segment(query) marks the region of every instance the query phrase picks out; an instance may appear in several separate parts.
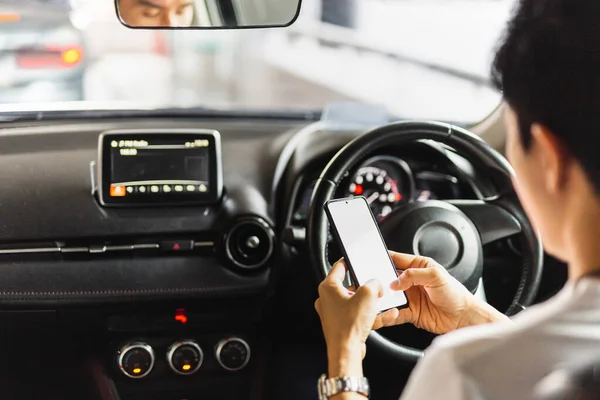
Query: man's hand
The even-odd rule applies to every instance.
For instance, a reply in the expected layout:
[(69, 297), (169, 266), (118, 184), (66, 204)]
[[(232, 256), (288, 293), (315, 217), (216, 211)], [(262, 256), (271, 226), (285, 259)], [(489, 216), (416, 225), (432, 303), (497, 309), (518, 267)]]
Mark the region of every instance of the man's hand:
[[(321, 319), (324, 334), (327, 345), (329, 364), (329, 375), (333, 377), (338, 376), (362, 376), (362, 363), (366, 350), (365, 343), (368, 336), (373, 327), (377, 314), (377, 299), (382, 296), (382, 285), (376, 281), (369, 281), (354, 292), (344, 287), (343, 283), (346, 272), (344, 261), (339, 261), (333, 267), (326, 278), (319, 286), (319, 298), (315, 303), (315, 307)], [(393, 324), (393, 320), (378, 318), (383, 323)]]
[(409, 323), (431, 332), (441, 334), (464, 327), (509, 319), (504, 315), (473, 295), (441, 266), (429, 258), (390, 252), (393, 261), (399, 273), (399, 279), (392, 284), (391, 289), (405, 291), (410, 307), (401, 310), (393, 309), (377, 315), (377, 299), (382, 296), (383, 288), (379, 282), (370, 281), (356, 290), (343, 287), (346, 270), (344, 261), (340, 261), (335, 264), (326, 278), (319, 286), (319, 298), (315, 303), (315, 307), (320, 316), (327, 346), (330, 376), (362, 376), (362, 363), (366, 350), (365, 342), (371, 330), (383, 327)]
[(464, 327), (508, 319), (507, 317), (473, 295), (441, 266), (432, 259), (416, 256), (390, 252), (393, 261), (399, 273), (399, 279), (392, 285), (392, 289), (405, 291), (409, 304), (408, 308), (400, 310), (389, 310), (377, 317), (374, 328), (409, 323), (433, 333), (441, 334)]

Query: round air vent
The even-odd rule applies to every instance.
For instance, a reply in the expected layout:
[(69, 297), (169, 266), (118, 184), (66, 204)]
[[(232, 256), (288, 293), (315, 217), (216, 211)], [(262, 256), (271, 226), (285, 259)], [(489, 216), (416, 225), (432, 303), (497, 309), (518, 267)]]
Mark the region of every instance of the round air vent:
[(256, 269), (264, 266), (269, 260), (273, 252), (274, 246), (274, 232), (264, 220), (256, 217), (251, 217), (238, 221), (225, 237), (225, 249), (228, 259), (236, 266), (247, 270)]

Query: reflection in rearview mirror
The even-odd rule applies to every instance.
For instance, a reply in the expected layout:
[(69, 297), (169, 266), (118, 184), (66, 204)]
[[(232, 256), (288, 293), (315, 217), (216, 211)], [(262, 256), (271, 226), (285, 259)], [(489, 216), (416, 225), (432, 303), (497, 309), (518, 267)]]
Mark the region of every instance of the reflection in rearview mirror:
[(216, 28), (269, 27), (277, 27), (288, 26), (294, 22), (299, 13), (301, 0), (115, 0), (116, 12), (122, 23), (129, 27), (136, 28), (172, 27), (177, 28)]

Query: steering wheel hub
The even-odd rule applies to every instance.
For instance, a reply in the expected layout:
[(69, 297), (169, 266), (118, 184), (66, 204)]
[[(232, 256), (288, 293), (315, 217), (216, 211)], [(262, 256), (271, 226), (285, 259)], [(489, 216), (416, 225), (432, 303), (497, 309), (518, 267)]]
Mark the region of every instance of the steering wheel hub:
[(450, 269), (455, 266), (461, 255), (464, 246), (458, 233), (450, 225), (436, 221), (424, 225), (416, 232), (413, 243), (414, 253), (420, 256), (429, 257), (435, 260), (447, 269)]
[(453, 205), (446, 202), (432, 200), (424, 202), (416, 202), (396, 210), (381, 222), (380, 228), (389, 249), (396, 251), (430, 257), (448, 270), (450, 274), (473, 292), (477, 289), (483, 268), (483, 253), (481, 241), (477, 229), (470, 219), (459, 209)]

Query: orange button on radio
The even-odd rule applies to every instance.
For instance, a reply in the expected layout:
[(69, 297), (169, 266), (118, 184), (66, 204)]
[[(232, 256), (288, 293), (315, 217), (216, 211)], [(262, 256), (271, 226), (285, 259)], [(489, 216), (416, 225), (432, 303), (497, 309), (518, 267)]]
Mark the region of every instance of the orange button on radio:
[(122, 197), (126, 195), (126, 190), (125, 186), (121, 185), (111, 185), (110, 188), (110, 196), (113, 197)]

